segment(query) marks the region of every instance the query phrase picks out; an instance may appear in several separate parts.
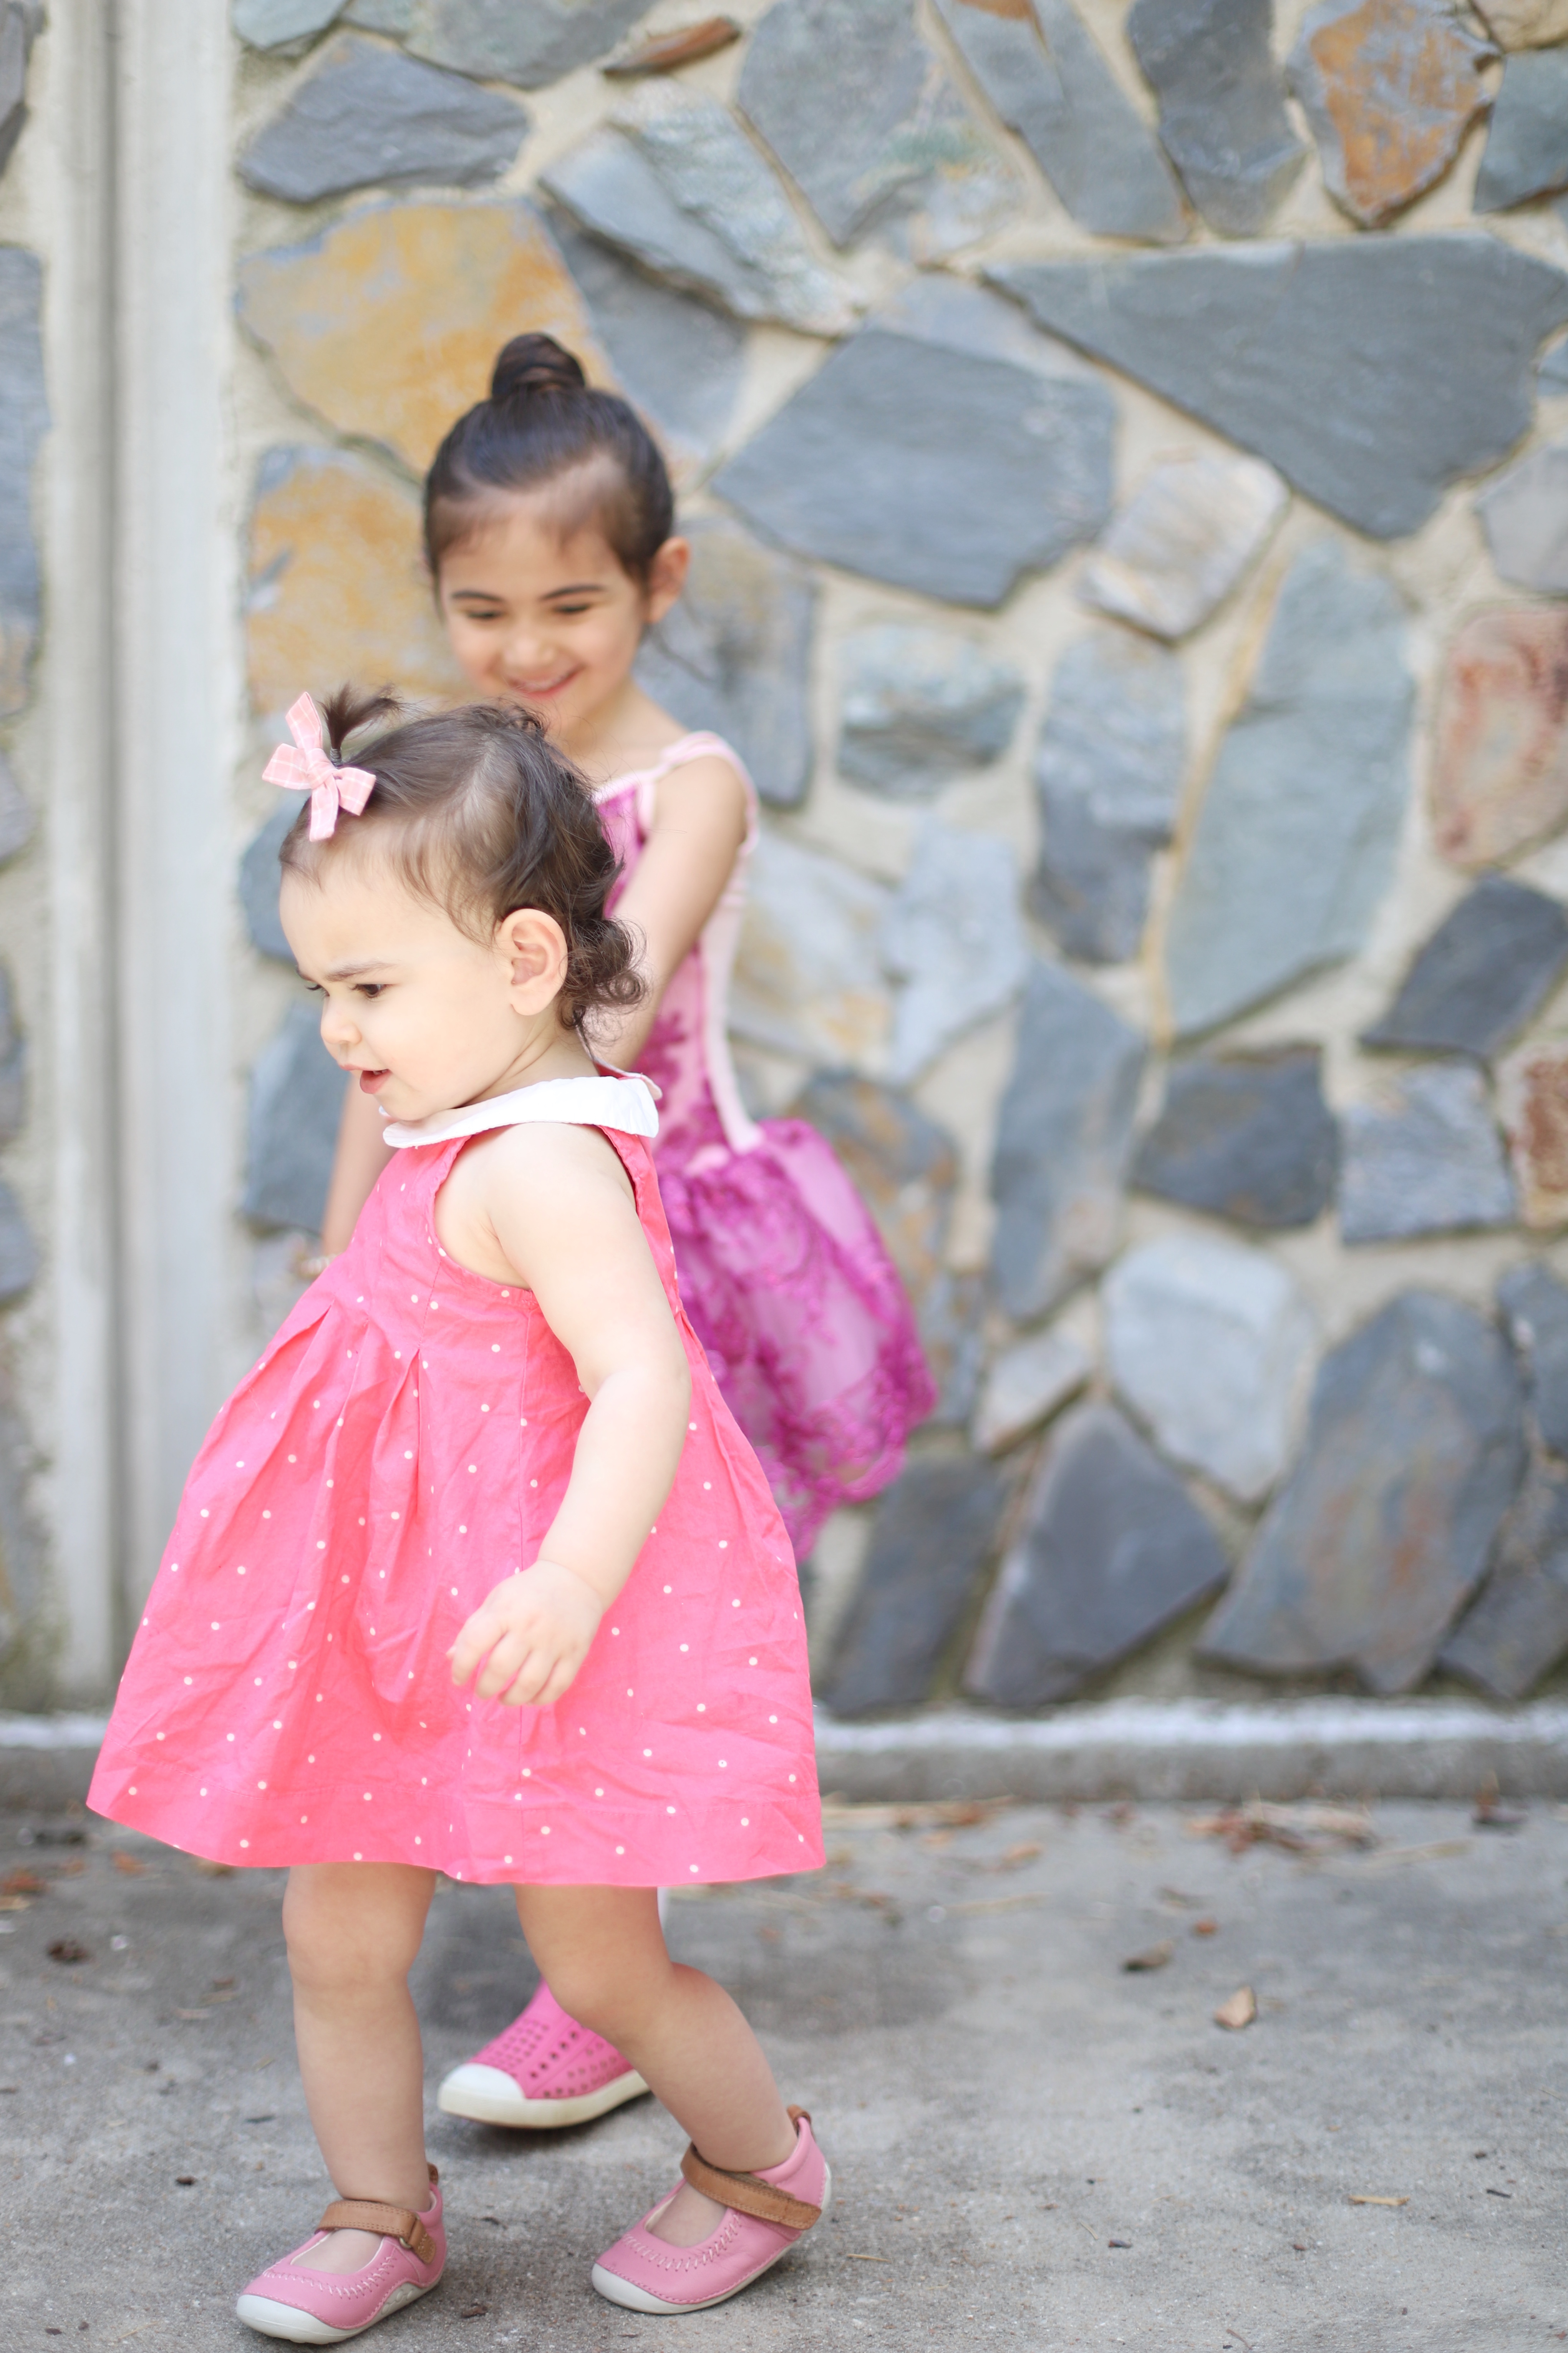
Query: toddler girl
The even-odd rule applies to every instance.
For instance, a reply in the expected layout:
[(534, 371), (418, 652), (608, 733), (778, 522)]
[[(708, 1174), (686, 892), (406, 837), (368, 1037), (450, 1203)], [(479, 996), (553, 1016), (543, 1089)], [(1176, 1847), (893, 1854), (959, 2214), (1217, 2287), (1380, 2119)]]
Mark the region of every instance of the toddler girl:
[[(638, 686), (632, 670), (643, 632), (677, 601), (689, 564), (664, 464), (646, 427), (625, 401), (588, 387), (578, 362), (551, 337), (531, 333), (508, 343), (497, 361), (490, 396), (453, 425), (425, 484), (426, 554), (453, 649), (467, 675), (487, 695), (532, 709), (557, 744), (590, 779), (626, 879), (614, 911), (637, 935), (646, 992), (639, 1005), (599, 1008), (592, 1018), (595, 1046), (612, 1063), (646, 1071), (664, 1090), (656, 1160), (685, 1304), (721, 1391), (761, 1460), (801, 1558), (829, 1510), (879, 1492), (901, 1468), (907, 1433), (936, 1403), (907, 1300), (871, 1219), (818, 1131), (800, 1120), (752, 1121), (743, 1107), (726, 1042), (726, 992), (743, 909), (745, 866), (756, 835), (756, 797), (737, 754), (714, 734), (687, 733)], [(519, 2019), (442, 2084), (443, 2107), (494, 2124), (537, 2127), (583, 2122), (645, 2089), (622, 2054), (571, 2021), (543, 1987)], [(375, 1103), (351, 1092), (322, 1246), (340, 1249), (385, 1153)]]
[[(343, 1252), (311, 1286), (219, 1416), (196, 1461), (120, 1690), (89, 1801), (109, 1817), (216, 1861), (291, 1867), (284, 1907), (302, 2077), (336, 2200), (312, 2236), (245, 2289), (238, 2316), (263, 2334), (314, 2344), (349, 2337), (436, 2285), (446, 2259), (439, 2192), (423, 2150), (420, 2038), (406, 1984), (437, 1874), (510, 1886), (542, 1974), (576, 2019), (614, 2042), (691, 2136), (680, 2184), (597, 2260), (593, 2284), (616, 2304), (659, 2314), (710, 2306), (750, 2283), (820, 2217), (830, 2182), (805, 2116), (784, 2107), (751, 2029), (720, 1987), (666, 1955), (654, 1888), (795, 1871), (821, 1862), (804, 1630), (787, 1532), (682, 1309), (648, 1145), (658, 1123), (647, 1082), (600, 1071), (581, 1040), (584, 1018), (639, 996), (630, 936), (606, 913), (616, 864), (588, 793), (538, 723), (519, 709), (479, 705), (394, 727), (336, 767), (303, 697), (286, 767), (313, 792), (283, 848), (282, 920), (333, 1055), (386, 1114), (393, 1155)], [(392, 708), (342, 695), (325, 713), (334, 744)]]

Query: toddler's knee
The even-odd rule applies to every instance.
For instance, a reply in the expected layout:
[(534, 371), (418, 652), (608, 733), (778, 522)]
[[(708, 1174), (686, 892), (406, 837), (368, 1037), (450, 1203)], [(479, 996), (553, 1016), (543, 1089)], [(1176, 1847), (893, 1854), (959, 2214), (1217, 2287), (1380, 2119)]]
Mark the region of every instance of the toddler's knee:
[(405, 1980), (418, 1952), (423, 1922), (405, 1915), (403, 1907), (356, 1903), (345, 1890), (300, 1884), (296, 1878), (284, 1899), (283, 1922), (291, 1979), (297, 1989), (339, 1997)]
[(552, 1994), (572, 2019), (614, 2043), (629, 2030), (646, 2002), (648, 1989), (637, 1974), (626, 1968), (624, 1956), (592, 1954), (554, 1960), (545, 1972)]

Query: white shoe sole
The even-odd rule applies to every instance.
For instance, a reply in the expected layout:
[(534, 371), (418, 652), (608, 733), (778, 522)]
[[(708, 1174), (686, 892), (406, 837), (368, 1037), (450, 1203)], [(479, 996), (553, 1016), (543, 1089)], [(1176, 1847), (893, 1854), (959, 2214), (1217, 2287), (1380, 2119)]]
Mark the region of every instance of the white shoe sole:
[[(675, 2302), (664, 2300), (595, 2263), (591, 2274), (591, 2284), (602, 2297), (625, 2308), (652, 2315), (671, 2316), (711, 2308), (742, 2293), (802, 2243), (799, 2238), (786, 2245), (740, 2284), (721, 2295), (696, 2302)], [(816, 2229), (827, 2220), (832, 2201), (832, 2178), (830, 2167), (826, 2172), (820, 2220)]]
[(438, 2106), (447, 2113), (497, 2126), (534, 2129), (562, 2128), (591, 2121), (648, 2092), (648, 2086), (639, 2074), (630, 2070), (592, 2093), (570, 2098), (537, 2099), (525, 2096), (514, 2080), (501, 2070), (472, 2061), (451, 2071), (439, 2086)]
[(350, 2339), (431, 2291), (410, 2281), (393, 2290), (373, 2318), (349, 2328), (339, 2328), (294, 2306), (263, 2296), (242, 2293), (237, 2303), (237, 2316), (255, 2331), (273, 2337), (301, 2344), (335, 2344)]

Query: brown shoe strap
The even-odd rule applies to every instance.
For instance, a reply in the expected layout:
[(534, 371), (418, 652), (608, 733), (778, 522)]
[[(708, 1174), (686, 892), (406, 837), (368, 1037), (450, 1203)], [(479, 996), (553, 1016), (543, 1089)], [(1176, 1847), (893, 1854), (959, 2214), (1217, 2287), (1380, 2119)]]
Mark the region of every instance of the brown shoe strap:
[[(350, 2199), (337, 2200), (329, 2205), (317, 2226), (319, 2230), (358, 2229), (376, 2235), (395, 2237), (424, 2264), (434, 2261), (436, 2245), (419, 2215), (411, 2210), (375, 2200)], [(432, 2184), (439, 2178), (434, 2165), (427, 2168)]]
[[(807, 2230), (821, 2220), (821, 2207), (794, 2197), (784, 2189), (752, 2173), (731, 2171), (710, 2165), (690, 2143), (681, 2161), (681, 2173), (688, 2183), (725, 2207), (781, 2226), (797, 2230)], [(794, 2105), (787, 2110), (792, 2122), (809, 2121), (808, 2113)]]

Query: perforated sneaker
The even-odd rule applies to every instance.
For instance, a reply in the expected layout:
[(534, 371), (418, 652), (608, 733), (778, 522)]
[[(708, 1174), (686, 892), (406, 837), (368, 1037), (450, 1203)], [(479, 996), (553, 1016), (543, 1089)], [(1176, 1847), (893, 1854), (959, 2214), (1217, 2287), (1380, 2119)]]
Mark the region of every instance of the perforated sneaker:
[(559, 2128), (592, 2120), (647, 2092), (647, 2084), (610, 2043), (570, 2018), (542, 1983), (520, 2016), (471, 2060), (450, 2071), (440, 2086), (438, 2100), (442, 2111), (494, 2125), (537, 2129)]

